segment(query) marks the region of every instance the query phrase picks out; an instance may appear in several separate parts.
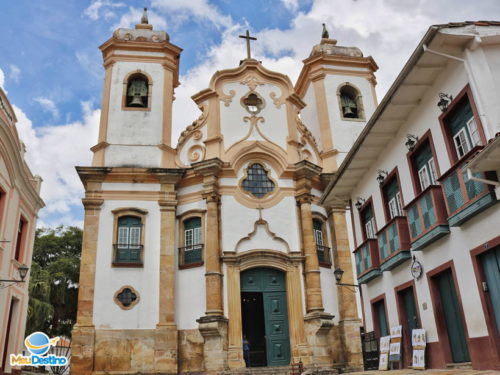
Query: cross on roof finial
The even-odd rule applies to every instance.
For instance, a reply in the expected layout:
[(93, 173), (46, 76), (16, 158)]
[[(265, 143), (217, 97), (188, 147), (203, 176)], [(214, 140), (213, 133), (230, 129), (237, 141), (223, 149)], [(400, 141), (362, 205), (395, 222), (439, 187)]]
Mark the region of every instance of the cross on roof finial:
[(250, 42), (250, 40), (257, 40), (257, 38), (253, 37), (251, 37), (248, 30), (246, 31), (246, 35), (241, 35), (238, 37), (245, 39), (246, 39), (247, 55), (247, 59), (251, 59)]
[(141, 24), (148, 24), (148, 21), (147, 8), (144, 8), (143, 10), (143, 14), (141, 18)]

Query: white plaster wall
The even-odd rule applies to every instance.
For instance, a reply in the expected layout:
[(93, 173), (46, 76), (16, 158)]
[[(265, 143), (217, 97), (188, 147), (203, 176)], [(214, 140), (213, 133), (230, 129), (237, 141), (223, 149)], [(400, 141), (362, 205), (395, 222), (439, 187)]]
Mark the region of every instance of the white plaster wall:
[[(176, 300), (176, 322), (179, 329), (194, 329), (198, 327), (197, 319), (205, 315), (206, 305), (205, 265), (199, 267), (184, 269), (177, 269), (176, 276), (176, 286), (175, 290)], [(206, 204), (205, 199), (199, 201), (186, 204), (178, 205), (176, 213), (180, 215), (191, 210), (206, 210)], [(179, 246), (179, 237), (176, 235), (175, 243), (176, 265), (179, 265), (179, 255), (177, 250)], [(176, 233), (179, 233), (180, 222), (176, 219)], [(206, 243), (206, 226), (203, 235), (203, 242)]]
[[(224, 251), (235, 251), (236, 245), (240, 239), (248, 236), (254, 229), (254, 224), (259, 218), (259, 211), (242, 205), (232, 196), (222, 196), (221, 215), (222, 247)], [(276, 205), (262, 210), (262, 218), (268, 222), (269, 228), (276, 235), (286, 241), (291, 251), (300, 251), (298, 223), (295, 201), (293, 197), (286, 197)], [(269, 244), (266, 245), (262, 248), (269, 248)], [(235, 213), (237, 213), (237, 221), (235, 218)], [(275, 250), (280, 250), (280, 248), (275, 248)], [(265, 243), (260, 244), (265, 245)]]
[[(438, 341), (431, 298), (425, 273), (453, 259), (466, 322), (466, 328), (469, 337), (480, 337), (488, 334), (471, 260), (470, 250), (493, 238), (499, 234), (496, 223), (500, 222), (500, 210), (496, 207), (491, 207), (458, 227), (451, 227), (449, 234), (420, 251), (413, 252), (424, 267), (424, 276), (416, 282), (416, 296), (421, 321), (428, 332), (428, 342)], [(385, 225), (380, 188), (376, 180), (377, 168), (390, 171), (396, 166), (399, 172), (404, 205), (408, 204), (415, 196), (412, 185), (410, 172), (406, 156), (405, 136), (408, 132), (421, 137), (430, 127), (441, 175), (451, 167), (438, 119), (440, 112), (436, 105), (439, 92), (446, 92), (455, 95), (467, 84), (467, 77), (461, 63), (450, 62), (445, 73), (440, 76), (426, 94), (421, 103), (409, 116), (405, 126), (400, 129), (394, 138), (379, 155), (374, 165), (365, 173), (363, 178), (351, 194), (351, 198), (354, 202), (358, 196), (365, 198), (372, 197), (378, 229)], [(410, 270), (411, 261), (409, 260), (390, 271), (384, 272), (382, 276), (375, 279), (363, 286), (363, 298), (367, 331), (373, 330), (373, 324), (370, 300), (385, 292), (389, 325), (398, 324), (398, 318), (394, 288), (411, 279)], [(354, 209), (354, 222), (359, 246), (362, 237), (358, 210)]]
[[(97, 329), (154, 329), (158, 321), (159, 309), (159, 269), (160, 215), (158, 203), (150, 201), (138, 201), (105, 201), (102, 206), (99, 221), (99, 233), (97, 246), (95, 288), (94, 297), (94, 324)], [(147, 210), (144, 228), (144, 267), (137, 268), (112, 267), (113, 251), (113, 245), (115, 241), (113, 237), (113, 215), (111, 211), (123, 207), (134, 207)], [(124, 285), (131, 285), (140, 293), (140, 302), (130, 310), (122, 310), (113, 300), (114, 293)]]
[[(159, 166), (159, 160), (160, 150), (156, 147), (162, 141), (164, 69), (160, 63), (138, 62), (126, 62), (120, 61), (113, 65), (112, 72), (107, 135), (107, 142), (113, 145), (145, 145), (150, 147), (135, 147), (111, 146), (106, 149), (106, 164), (110, 166), (129, 165), (135, 165), (148, 167), (153, 166)], [(122, 110), (123, 82), (126, 75), (137, 70), (144, 71), (152, 77), (151, 111)]]
[[(238, 83), (228, 83), (224, 85), (223, 92), (228, 95), (232, 89), (236, 93), (228, 107), (221, 100), (220, 104), (221, 132), (224, 136), (224, 146), (227, 150), (236, 142), (245, 138), (250, 130), (250, 122), (244, 122), (243, 117), (252, 117), (240, 103), (240, 99), (250, 92), (248, 86)], [(265, 137), (285, 150), (286, 150), (286, 142), (288, 135), (288, 131), (286, 109), (286, 105), (282, 104), (278, 110), (274, 104), (270, 94), (275, 93), (278, 99), (282, 95), (281, 90), (278, 86), (267, 83), (266, 84), (257, 86), (255, 90), (262, 98), (265, 102), (265, 106), (257, 116), (265, 118), (265, 122), (258, 122), (258, 126)], [(252, 139), (265, 140), (254, 132)]]
[(489, 131), (487, 137), (493, 137), (496, 133), (500, 132), (500, 109), (498, 105), (500, 98), (500, 49), (498, 45), (487, 45), (479, 48), (475, 54), (479, 55), (479, 59), (485, 61), (476, 70), (477, 74), (482, 76), (481, 82), (478, 82), (481, 88), (483, 99), (489, 102), (487, 108), (483, 108), (488, 112), (489, 121), (488, 122)]
[(322, 141), (319, 123), (318, 116), (317, 105), (314, 90), (314, 86), (310, 83), (304, 96), (303, 100), (307, 105), (301, 112), (300, 116), (303, 122), (311, 132), (315, 138), (318, 145), (320, 152), (323, 148), (322, 145)]

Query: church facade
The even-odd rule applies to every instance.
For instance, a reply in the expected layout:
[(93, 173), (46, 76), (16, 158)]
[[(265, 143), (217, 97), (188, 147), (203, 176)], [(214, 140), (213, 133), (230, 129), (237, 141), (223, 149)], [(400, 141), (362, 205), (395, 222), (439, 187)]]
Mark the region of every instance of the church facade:
[(119, 29), (100, 47), (104, 59), (105, 75), (99, 136), (91, 167), (76, 167), (86, 191), (83, 201), (85, 213), (77, 323), (73, 332), (71, 371), (75, 374), (134, 373), (219, 373), (257, 366), (289, 366), (292, 362), (336, 372), (335, 368), (361, 368), (362, 362), (358, 315), (353, 290), (336, 285), (333, 271), (337, 266), (345, 270), (344, 281), (352, 283), (353, 276), (344, 211), (318, 205), (328, 177), (334, 172), (377, 105), (374, 92), (376, 63), (356, 48), (338, 46), (326, 33), (305, 62), (295, 87), (286, 75), (268, 70), (249, 54), (237, 67), (216, 72), (206, 88), (192, 97), (202, 113), (181, 135), (174, 149), (171, 145), (173, 91), (178, 84), (180, 48), (170, 43), (168, 33), (153, 30), (145, 15), (135, 29)]

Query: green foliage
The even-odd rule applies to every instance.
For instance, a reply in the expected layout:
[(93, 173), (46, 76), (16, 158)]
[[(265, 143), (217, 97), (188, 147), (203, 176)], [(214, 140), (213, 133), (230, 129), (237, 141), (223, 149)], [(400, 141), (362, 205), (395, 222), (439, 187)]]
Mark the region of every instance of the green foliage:
[(56, 336), (61, 335), (70, 336), (72, 327), (76, 320), (80, 258), (82, 238), (82, 230), (77, 227), (66, 227), (60, 226), (55, 229), (45, 228), (37, 229), (35, 236), (29, 291), (30, 295), (27, 324), (26, 330), (27, 334), (39, 330), (46, 332), (50, 336)]

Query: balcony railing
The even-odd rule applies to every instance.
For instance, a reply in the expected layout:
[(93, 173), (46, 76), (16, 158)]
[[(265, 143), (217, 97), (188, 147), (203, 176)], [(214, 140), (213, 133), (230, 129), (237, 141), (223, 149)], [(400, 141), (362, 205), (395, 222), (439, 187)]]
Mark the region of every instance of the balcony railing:
[(142, 260), (141, 256), (143, 248), (143, 245), (116, 244), (113, 245), (115, 253), (113, 264), (114, 266), (133, 267), (138, 267), (142, 266)]
[[(495, 203), (496, 201), (493, 191), (493, 186), (469, 179), (467, 173), (462, 169), (470, 158), (463, 162), (458, 163), (445, 173), (440, 179), (445, 199), (448, 215), (449, 226), (459, 226), (477, 214)], [(496, 179), (496, 176), (490, 176), (485, 173), (474, 173), (473, 176), (485, 179)]]
[(330, 267), (332, 264), (331, 259), (330, 248), (325, 246), (317, 245), (316, 246), (317, 254), (319, 263), (321, 266)]
[(379, 258), (379, 251), (377, 241), (377, 239), (367, 239), (359, 246), (354, 250), (356, 265), (357, 276), (359, 284), (365, 283), (382, 274), (379, 267), (380, 263)]
[(203, 244), (196, 244), (194, 245), (179, 248), (179, 268), (188, 268), (203, 265)]
[(380, 267), (381, 271), (389, 270), (395, 267), (411, 257), (410, 252), (410, 238), (408, 229), (407, 218), (403, 216), (396, 216), (387, 223), (377, 234), (378, 243), (380, 258)]
[(447, 214), (442, 191), (440, 186), (436, 185), (431, 185), (424, 190), (405, 207), (405, 211), (408, 221), (411, 243), (411, 250), (420, 250), (436, 240), (449, 233), (449, 228), (447, 218)]

